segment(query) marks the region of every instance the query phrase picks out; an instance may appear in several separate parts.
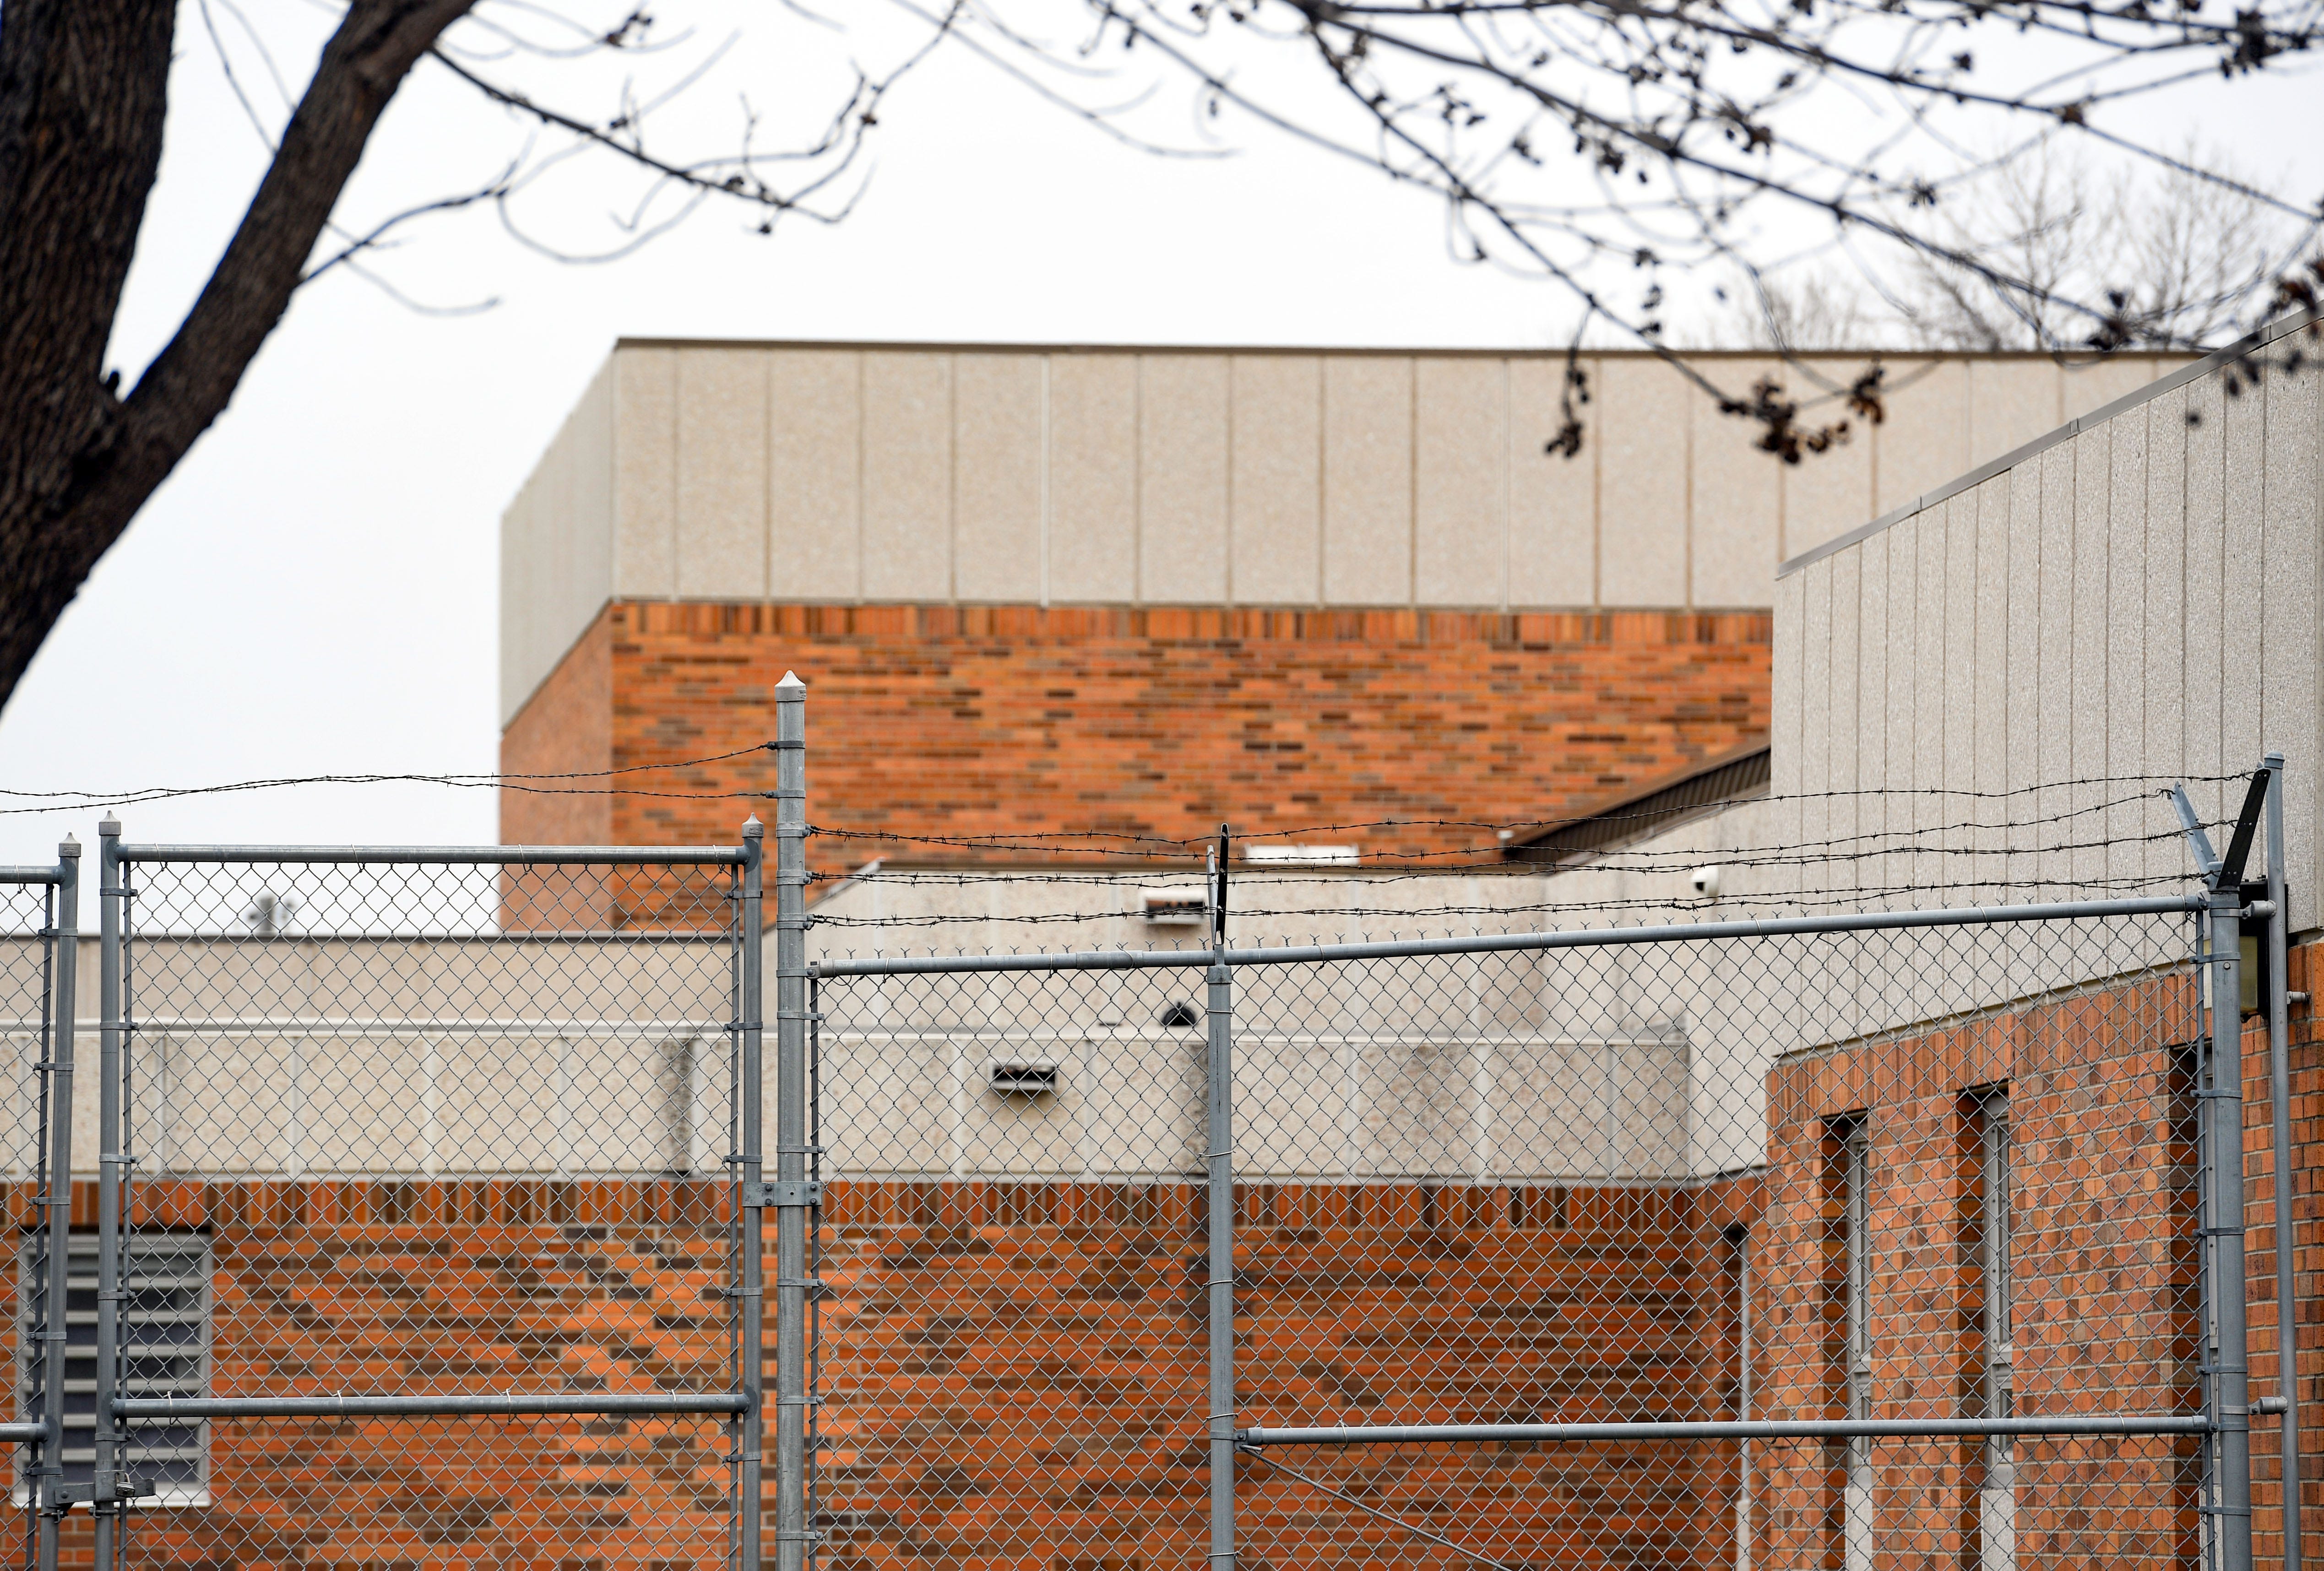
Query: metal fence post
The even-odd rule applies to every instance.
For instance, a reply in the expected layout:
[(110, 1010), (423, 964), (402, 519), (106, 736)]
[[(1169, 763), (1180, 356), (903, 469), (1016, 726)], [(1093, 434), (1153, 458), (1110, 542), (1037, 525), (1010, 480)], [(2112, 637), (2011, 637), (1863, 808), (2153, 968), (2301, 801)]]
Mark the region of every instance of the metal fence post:
[(2242, 896), (2236, 881), (2222, 878), (2211, 890), (2209, 917), (2210, 1043), (2209, 1085), (2199, 1086), (2209, 1153), (2205, 1230), (2209, 1236), (2211, 1296), (2218, 1341), (2211, 1380), (2211, 1417), (2216, 1426), (2216, 1526), (2219, 1571), (2251, 1571), (2252, 1546), (2247, 1342), (2246, 1326), (2245, 1182), (2239, 969)]
[(1228, 841), (1223, 827), (1216, 860), (1213, 915), (1213, 960), (1207, 971), (1207, 1164), (1209, 1431), (1211, 1514), (1209, 1562), (1213, 1571), (1232, 1571), (1236, 1557), (1234, 1456), (1236, 1415), (1234, 1194), (1232, 1104), (1232, 975), (1224, 960)]
[(116, 1551), (115, 1521), (128, 1492), (119, 1488), (118, 1459), (121, 1437), (113, 1404), (119, 1393), (119, 1315), (124, 1298), (124, 1274), (120, 1252), (123, 1190), (126, 1177), (125, 1156), (122, 1150), (122, 904), (124, 895), (119, 852), (121, 823), (108, 814), (99, 824), (100, 972), (100, 1046), (97, 1358), (94, 1374), (94, 1474), (92, 1489), (96, 1571), (112, 1571)]
[(800, 1571), (812, 1530), (806, 1516), (806, 1239), (809, 1204), (806, 1144), (806, 859), (805, 684), (788, 672), (776, 688), (777, 1101), (777, 1523), (779, 1571)]
[(2270, 985), (2265, 1001), (2269, 1028), (2273, 1164), (2274, 1174), (2273, 1224), (2276, 1290), (2278, 1395), (2283, 1405), (2280, 1423), (2283, 1571), (2300, 1571), (2301, 1557), (2301, 1507), (2299, 1461), (2299, 1394), (2296, 1254), (2288, 1038), (2288, 920), (2283, 836), (2283, 757), (2272, 751), (2263, 762), (2270, 776), (2266, 805), (2267, 887), (2272, 905), (2264, 972)]
[(762, 825), (754, 815), (744, 823), (740, 910), (737, 914), (738, 970), (739, 1074), (736, 1079), (739, 1174), (738, 1373), (748, 1408), (739, 1416), (742, 1440), (735, 1485), (737, 1500), (736, 1571), (758, 1571), (761, 1559), (762, 1463), (764, 1447), (763, 1378), (762, 1042)]
[(63, 1475), (64, 1378), (69, 1338), (68, 1288), (72, 1182), (71, 1150), (78, 942), (78, 843), (69, 837), (59, 848), (60, 863), (54, 931), (56, 960), (52, 1027), (50, 1165), (45, 1205), (49, 1254), (42, 1323), (44, 1436), (37, 1505), (40, 1514), (38, 1557), (39, 1571), (57, 1571), (60, 1521), (69, 1504)]

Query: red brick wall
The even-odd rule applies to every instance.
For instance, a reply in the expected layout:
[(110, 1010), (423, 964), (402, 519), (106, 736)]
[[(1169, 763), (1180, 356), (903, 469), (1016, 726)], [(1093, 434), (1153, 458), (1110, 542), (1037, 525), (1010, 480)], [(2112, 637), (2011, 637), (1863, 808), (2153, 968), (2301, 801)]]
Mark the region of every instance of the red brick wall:
[[(730, 1390), (722, 1185), (712, 1183), (161, 1183), (140, 1185), (141, 1228), (205, 1231), (212, 1240), (213, 1395), (659, 1389)], [(542, 1568), (662, 1571), (718, 1564), (725, 1549), (728, 1436), (716, 1418), (540, 1418), (462, 1419), (214, 1420), (210, 1427), (208, 1506), (134, 1511), (131, 1563), (144, 1566)], [(79, 1564), (88, 1564), (87, 1516), (78, 1515), (69, 1537)], [(93, 1223), (93, 1185), (76, 1185), (76, 1222)]]
[[(520, 720), (503, 734), (500, 767), (506, 776), (549, 776), (607, 770), (614, 767), (612, 623), (603, 615), (590, 626), (531, 697)], [(503, 788), (501, 795), (502, 844), (604, 844), (613, 843), (613, 798), (594, 790), (572, 791), (566, 787), (600, 787), (605, 781), (543, 779)]]
[[(1197, 1187), (968, 1183), (837, 1184), (830, 1194), (822, 1359), (831, 1384), (822, 1422), (839, 1443), (826, 1457), (832, 1571), (945, 1565), (1152, 1571), (1201, 1565), (1206, 1544), (1204, 1230)], [(1729, 1416), (1736, 1306), (1718, 1241), (1756, 1205), (1757, 1185), (1747, 1181), (1694, 1190), (1517, 1190), (1412, 1184), (1243, 1186), (1238, 1217), (1240, 1422), (1250, 1425)], [(1272, 1453), (1331, 1490), (1512, 1565), (1622, 1568), (1732, 1566), (1733, 1447), (1516, 1445)], [(1462, 1557), (1257, 1457), (1239, 1463), (1239, 1520), (1244, 1566), (1460, 1566)]]
[[(2020, 1413), (2189, 1412), (2198, 1404), (2191, 1153), (2181, 1138), (2192, 1105), (2173, 1061), (2200, 1027), (2191, 980), (2183, 976), (2041, 1005), (1928, 1035), (1789, 1060), (1770, 1075), (1768, 1211), (1756, 1254), (1761, 1417), (1844, 1418), (1845, 1250), (1832, 1120), (1860, 1111), (1870, 1134), (1874, 1417), (1934, 1417), (1982, 1410), (1981, 1290), (1973, 1227), (1978, 1168), (1966, 1091), (2006, 1083), (2014, 1147), (2015, 1395)], [(2185, 1565), (2195, 1542), (2192, 1439), (2019, 1442), (2017, 1548), (2021, 1565)], [(1980, 1455), (1975, 1442), (1882, 1443), (1874, 1451), (1874, 1500), (1882, 1564), (1976, 1565)], [(1839, 1565), (1840, 1454), (1804, 1445), (1771, 1447), (1758, 1533), (1772, 1566)]]
[[(1869, 1113), (1881, 1334), (1875, 1410), (1892, 1417), (1974, 1410), (1974, 1274), (1959, 1245), (1974, 1172), (1961, 1093), (2006, 1081), (2018, 1155), (2017, 1392), (2021, 1411), (2187, 1410), (2193, 1402), (2190, 1217), (2183, 1202), (2185, 1090), (2172, 1061), (2197, 1027), (2190, 988), (2176, 979), (2043, 1004), (1909, 1040), (1789, 1060), (1769, 1077), (1772, 1167), (1763, 1178), (1674, 1190), (1246, 1185), (1239, 1216), (1244, 1423), (1722, 1416), (1733, 1412), (1736, 1320), (1729, 1229), (1751, 1227), (1758, 1415), (1833, 1415), (1835, 1303), (1827, 1119)], [(838, 1184), (825, 1209), (824, 1478), (830, 1571), (943, 1566), (1157, 1571), (1199, 1561), (1206, 1476), (1201, 1192), (1188, 1185)], [(152, 1183), (141, 1188), (143, 1226), (208, 1230), (216, 1244), (217, 1391), (554, 1387), (575, 1376), (623, 1389), (724, 1382), (721, 1195), (711, 1183)], [(724, 1438), (712, 1423), (534, 1419), (467, 1424), (217, 1423), (210, 1508), (137, 1513), (141, 1558), (185, 1565), (675, 1566), (705, 1563), (722, 1539)], [(1527, 1566), (1703, 1567), (1733, 1564), (1733, 1447), (1496, 1447), (1287, 1454), (1278, 1459), (1367, 1505)], [(2019, 1565), (2182, 1564), (2194, 1539), (2189, 1442), (2026, 1443), (2022, 1447)], [(1250, 1567), (1463, 1561), (1254, 1459), (1242, 1487)], [(1976, 1449), (1947, 1442), (1880, 1449), (1883, 1565), (1974, 1566)], [(1832, 1564), (1837, 1470), (1820, 1447), (1759, 1446), (1756, 1566)], [(2324, 1044), (2302, 1008), (2293, 1033), (2305, 1400), (2314, 1421), (2324, 1325), (2313, 1309)], [(2245, 1035), (2255, 1393), (2274, 1390), (2264, 1032)], [(2273, 1421), (2255, 1424), (2260, 1554), (2273, 1557)], [(2291, 983), (2310, 992), (2318, 951), (2299, 951)], [(94, 1220), (87, 1184), (76, 1186), (76, 1225)]]
[[(1156, 1571), (1201, 1563), (1207, 1508), (1203, 1205), (1191, 1185), (835, 1183), (825, 1212), (821, 1499), (829, 1571), (934, 1566)], [(1733, 1303), (1715, 1240), (1757, 1200), (1748, 1181), (1706, 1190), (1499, 1190), (1413, 1185), (1246, 1187), (1239, 1223), (1244, 1422), (1722, 1414), (1732, 1399)], [(214, 1242), (214, 1395), (383, 1391), (716, 1388), (725, 1383), (721, 1187), (713, 1183), (370, 1182), (154, 1184), (142, 1187), (141, 1226), (207, 1231)], [(211, 1425), (211, 1505), (134, 1514), (138, 1563), (200, 1566), (632, 1567), (654, 1571), (715, 1563), (723, 1548), (726, 1438), (711, 1420), (529, 1419), (465, 1421), (217, 1420)], [(1286, 1458), (1394, 1514), (1528, 1562), (1595, 1567), (1731, 1566), (1732, 1447), (1507, 1447)], [(1248, 1565), (1459, 1565), (1458, 1558), (1252, 1460), (1242, 1490)], [(79, 1185), (75, 1216), (85, 1226), (94, 1196)]]
[[(1534, 615), (702, 605), (630, 602), (613, 605), (503, 734), (503, 768), (533, 772), (671, 763), (753, 747), (772, 736), (772, 688), (788, 668), (809, 684), (810, 821), (900, 834), (970, 835), (1082, 829), (1173, 838), (1213, 834), (1222, 819), (1246, 837), (1387, 819), (1509, 822), (1564, 814), (1767, 735), (1771, 624), (1765, 613)], [(751, 803), (715, 794), (771, 789), (770, 753), (723, 765), (621, 777), (604, 832), (617, 843), (731, 842)], [(551, 842), (587, 829), (566, 799), (510, 793), (502, 799), (503, 841)], [(1386, 853), (1490, 841), (1474, 827), (1350, 830), (1331, 836)], [(836, 867), (905, 849), (942, 857), (944, 848), (830, 838), (812, 842), (819, 862)], [(611, 752), (593, 705), (610, 694)]]
[[(2324, 1542), (2324, 1284), (2318, 1276), (2324, 1261), (2324, 1037), (2310, 1001), (2292, 1006), (2288, 1036), (2293, 1171), (2292, 1184), (2297, 1356), (2294, 1367), (2300, 1411), (2302, 1557), (2312, 1560)], [(2273, 1154), (2267, 1034), (2255, 1021), (2246, 1034), (2246, 1141), (2250, 1205), (2246, 1246), (2251, 1278), (2247, 1302), (2254, 1395), (2278, 1395), (2283, 1373), (2277, 1328), (2275, 1196), (2277, 1176)], [(2273, 1420), (2262, 1418), (2253, 1423), (2255, 1553), (2260, 1563), (2282, 1561), (2281, 1433)], [(2324, 944), (2310, 943), (2291, 951), (2287, 988), (2312, 998), (2324, 981)]]

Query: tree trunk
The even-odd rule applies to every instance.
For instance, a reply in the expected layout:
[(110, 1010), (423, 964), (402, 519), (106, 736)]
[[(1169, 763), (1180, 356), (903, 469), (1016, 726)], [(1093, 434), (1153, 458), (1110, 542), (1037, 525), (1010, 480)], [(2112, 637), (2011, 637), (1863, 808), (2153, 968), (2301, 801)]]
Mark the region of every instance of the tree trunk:
[(263, 180), (209, 280), (172, 339), (124, 400), (104, 372), (105, 352), (159, 161), (176, 5), (173, 0), (7, 0), (0, 14), (0, 705), (4, 703), (96, 562), (229, 401), (251, 360), (278, 322), (381, 114), (417, 60), (475, 0), (355, 0), (325, 50)]

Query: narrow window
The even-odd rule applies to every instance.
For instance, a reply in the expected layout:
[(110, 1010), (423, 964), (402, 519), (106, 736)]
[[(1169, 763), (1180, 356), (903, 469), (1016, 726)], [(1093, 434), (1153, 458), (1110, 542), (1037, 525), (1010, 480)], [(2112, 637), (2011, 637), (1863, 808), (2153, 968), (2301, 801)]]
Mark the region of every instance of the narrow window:
[[(1973, 1264), (1977, 1284), (1979, 1362), (1976, 1383), (1984, 1415), (2003, 1419), (2012, 1415), (2012, 1159), (2010, 1107), (2006, 1087), (1990, 1087), (1970, 1094), (1969, 1109), (1976, 1170)], [(1982, 1447), (1977, 1519), (1979, 1571), (2015, 1571), (2015, 1493), (2013, 1443), (2006, 1437), (1990, 1437)]]
[[(1734, 1305), (1735, 1348), (1734, 1413), (1738, 1419), (1748, 1422), (1753, 1416), (1754, 1395), (1752, 1361), (1753, 1336), (1748, 1229), (1739, 1225), (1726, 1229), (1725, 1239)], [(1753, 1511), (1754, 1506), (1753, 1452), (1751, 1442), (1747, 1438), (1738, 1445), (1735, 1525), (1736, 1541), (1735, 1571), (1751, 1571), (1754, 1557)]]
[[(1864, 1115), (1857, 1114), (1827, 1121), (1827, 1219), (1836, 1236), (1836, 1272), (1838, 1337), (1831, 1345), (1836, 1360), (1833, 1373), (1847, 1419), (1858, 1422), (1872, 1417), (1871, 1272), (1868, 1128)], [(1842, 1442), (1840, 1538), (1843, 1571), (1870, 1571), (1874, 1564), (1874, 1511), (1870, 1440), (1853, 1437)]]

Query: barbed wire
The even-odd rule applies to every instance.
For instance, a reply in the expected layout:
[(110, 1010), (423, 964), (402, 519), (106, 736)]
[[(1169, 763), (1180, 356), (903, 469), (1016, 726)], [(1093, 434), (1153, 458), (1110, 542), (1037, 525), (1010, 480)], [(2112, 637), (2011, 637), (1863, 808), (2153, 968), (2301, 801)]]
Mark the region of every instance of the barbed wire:
[(560, 787), (527, 783), (612, 777), (648, 772), (702, 767), (773, 749), (775, 742), (769, 740), (727, 752), (683, 761), (632, 765), (599, 770), (551, 773), (365, 773), (270, 777), (199, 786), (147, 786), (118, 791), (42, 791), (0, 786), (0, 797), (32, 802), (33, 805), (0, 807), (0, 815), (136, 806), (190, 797), (329, 785), (423, 784), (458, 788), (498, 788), (534, 795), (620, 795), (687, 799), (730, 799), (737, 795), (772, 796), (769, 792), (683, 793), (641, 791), (627, 787)]
[[(2144, 787), (2135, 795), (2070, 808), (2061, 816), (2108, 811), (2175, 785), (2220, 784), (2246, 778), (2245, 772), (2218, 774), (2089, 776), (1995, 790), (1945, 786), (1868, 787), (1809, 793), (1764, 794), (1727, 804), (1701, 804), (1630, 813), (1584, 812), (1561, 816), (1504, 820), (1402, 817), (1268, 827), (1253, 837), (1271, 841), (1370, 830), (1465, 830), (1495, 833), (1493, 844), (1379, 855), (1398, 861), (1471, 856), (1506, 859), (1537, 848), (1502, 842), (1499, 837), (1589, 824), (1644, 826), (1674, 817), (1696, 818), (1719, 808), (1748, 802), (1772, 804), (1876, 799), (1948, 798), (1967, 801), (2006, 801), (2061, 791), (2124, 786)], [(772, 791), (757, 787), (705, 791), (662, 791), (626, 786), (583, 786), (547, 784), (702, 768), (774, 750), (774, 741), (767, 740), (715, 755), (584, 771), (431, 773), (383, 772), (264, 777), (197, 786), (143, 786), (116, 791), (0, 789), (0, 797), (24, 804), (0, 806), (0, 816), (134, 806), (186, 798), (322, 786), (433, 785), (459, 789), (499, 789), (536, 795), (624, 795), (651, 800), (771, 801)], [(1213, 832), (1176, 838), (1130, 830), (1001, 831), (981, 834), (924, 834), (844, 824), (811, 825), (809, 833), (829, 840), (890, 842), (982, 851), (1033, 850), (1054, 856), (1108, 854), (1107, 848), (1131, 846), (1167, 848), (1177, 854), (1197, 854), (1215, 840)], [(1969, 822), (1916, 829), (1915, 832), (2006, 826)]]
[[(1904, 886), (1829, 892), (1822, 895), (1723, 896), (1716, 901), (1665, 896), (1618, 901), (1549, 901), (1491, 906), (1475, 905), (1241, 908), (1230, 912), (1232, 920), (1341, 919), (1405, 922), (1443, 921), (1452, 918), (1509, 918), (1530, 915), (1669, 912), (1708, 923), (1738, 920), (1738, 913), (1757, 917), (1849, 908), (1907, 895), (1957, 896), (1977, 891), (2071, 890), (2080, 898), (2099, 891), (2129, 899), (2143, 891), (2184, 886), (2186, 879), (1982, 881), (1935, 889), (1926, 886)], [(997, 915), (948, 914), (881, 918), (809, 917), (809, 928), (898, 930), (981, 926), (1063, 926), (1139, 920), (1136, 913), (1117, 912), (1048, 913)], [(1271, 938), (1231, 936), (1235, 947), (1290, 941), (1279, 935)], [(1443, 936), (1471, 936), (1494, 930), (1469, 927)], [(1201, 953), (1206, 943), (1162, 946)], [(1318, 932), (1308, 935), (1316, 942), (1338, 942), (1337, 937)], [(1430, 936), (1425, 929), (1414, 935), (1398, 929), (1397, 936)], [(1963, 903), (1949, 897), (1947, 906)], [(1969, 904), (2006, 904), (1999, 900)]]
[[(1633, 845), (1573, 851), (1558, 860), (1524, 855), (1527, 848), (1488, 845), (1380, 856), (1379, 864), (1402, 870), (1367, 873), (1365, 881), (1382, 883), (1457, 875), (1491, 878), (1543, 877), (1563, 871), (1665, 872), (1711, 858), (1728, 867), (1797, 867), (1851, 865), (1877, 859), (1915, 856), (1976, 857), (2049, 856), (2177, 841), (2183, 832), (2174, 824), (2143, 832), (2019, 843), (2027, 832), (2151, 803), (2159, 804), (2160, 796), (2143, 794), (2067, 809), (2046, 816), (1991, 822), (1959, 821), (1905, 828), (1869, 830), (1817, 840), (1788, 840), (1778, 847), (1695, 845), (1661, 850)], [(1042, 884), (1105, 887), (1166, 869), (1139, 864), (1106, 870), (1061, 872), (1027, 868), (887, 868), (873, 865), (850, 872), (813, 872), (811, 882), (879, 882), (940, 887)], [(1343, 869), (1364, 863), (1314, 863), (1297, 872), (1273, 863), (1234, 868), (1236, 884), (1305, 884), (1349, 876)], [(2206, 818), (2206, 829), (2229, 824), (2226, 818)], [(1768, 800), (1756, 797), (1729, 806), (1748, 806)], [(1427, 870), (1413, 870), (1411, 863), (1435, 863)], [(1459, 866), (1461, 858), (1490, 859)], [(2009, 844), (1981, 837), (2006, 837)], [(1931, 838), (1952, 837), (1950, 844)]]
[[(1268, 828), (1248, 838), (1233, 837), (1231, 843), (1248, 849), (1250, 841), (1280, 841), (1293, 837), (1379, 829), (1460, 829), (1513, 833), (1589, 824), (1646, 824), (1674, 817), (1697, 818), (1732, 806), (1870, 799), (1950, 798), (2001, 801), (2054, 792), (2136, 784), (2145, 788), (2135, 793), (2065, 809), (2061, 813), (1996, 824), (1973, 821), (1915, 830), (1928, 833), (1949, 828), (1987, 829), (2043, 822), (2135, 804), (2162, 794), (2173, 785), (2209, 785), (2248, 780), (2248, 771), (2220, 775), (2180, 774), (2089, 776), (1993, 791), (1948, 787), (1858, 788), (1812, 793), (1761, 794), (1729, 801), (1630, 813), (1591, 812), (1563, 817), (1502, 821), (1404, 818)], [(825, 823), (810, 825), (809, 834), (828, 840), (883, 841), (979, 850), (1038, 850), (1054, 854), (1104, 854), (1103, 847), (1078, 847), (1068, 842), (1082, 841), (1169, 846), (1196, 854), (1216, 842), (1215, 831), (1178, 839), (1127, 831), (1005, 831), (982, 834), (925, 834)], [(1421, 858), (1488, 853), (1499, 857), (1546, 849), (1497, 841), (1489, 845), (1422, 852), (1379, 853), (1400, 861)]]

